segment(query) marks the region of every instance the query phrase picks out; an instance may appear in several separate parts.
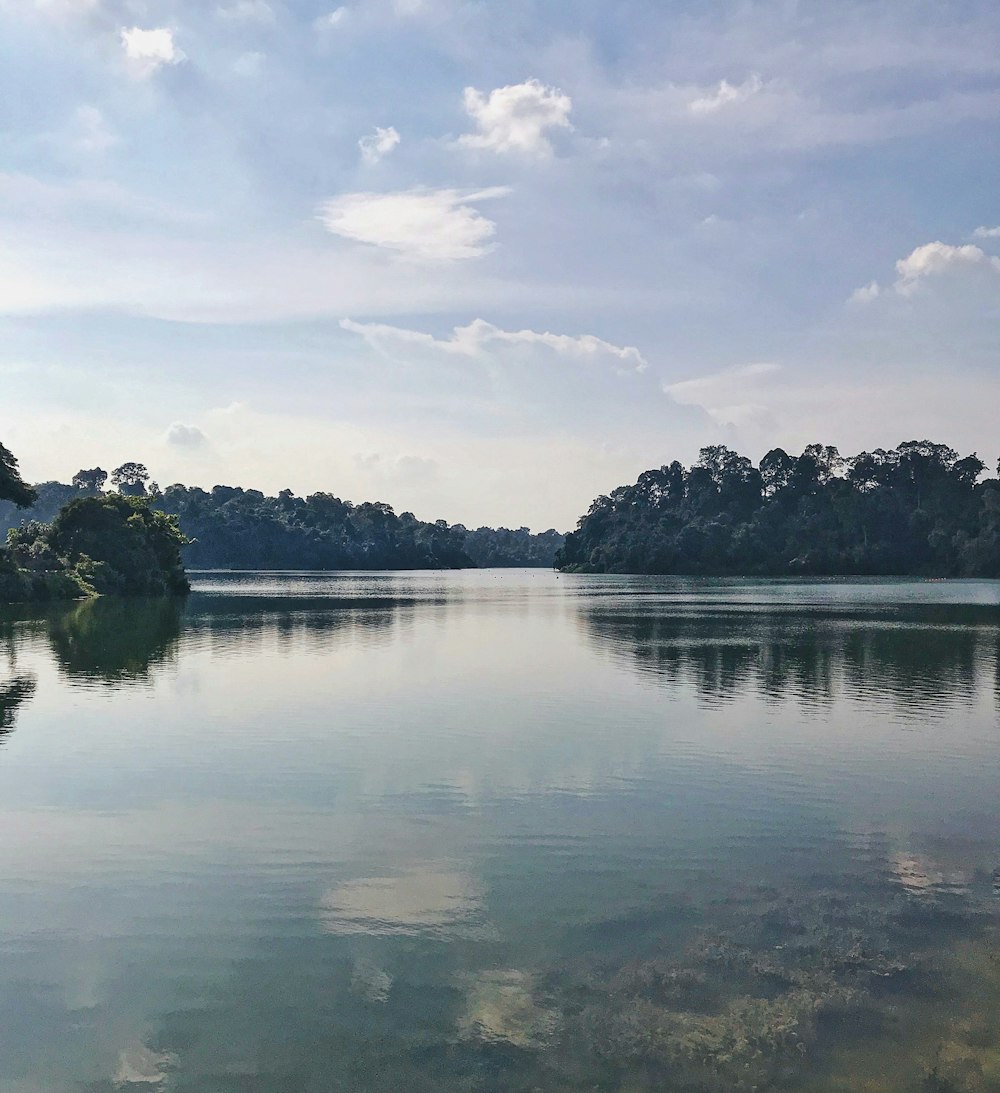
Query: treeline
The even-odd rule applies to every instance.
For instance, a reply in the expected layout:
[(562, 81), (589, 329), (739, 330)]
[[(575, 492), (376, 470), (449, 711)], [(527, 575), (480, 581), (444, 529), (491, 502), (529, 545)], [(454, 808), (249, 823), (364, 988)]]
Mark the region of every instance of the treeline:
[[(396, 514), (390, 505), (377, 502), (353, 503), (323, 492), (301, 498), (286, 489), (274, 497), (257, 490), (219, 485), (210, 490), (173, 484), (161, 492), (141, 463), (126, 463), (110, 475), (114, 490), (126, 496), (147, 498), (152, 508), (176, 517), (182, 532), (191, 540), (181, 553), (189, 568), (276, 569), (415, 569), (552, 566), (565, 536), (553, 530), (534, 535), (527, 529), (469, 529), (460, 524), (420, 521), (411, 513)], [(0, 541), (9, 530), (29, 521), (47, 523), (55, 519), (61, 508), (75, 498), (100, 495), (110, 477), (101, 467), (78, 472), (71, 483), (45, 482), (34, 487), (37, 498), (32, 507), (22, 512), (12, 503), (0, 503)]]
[(866, 575), (1000, 576), (1000, 480), (979, 480), (987, 467), (975, 454), (962, 458), (950, 447), (928, 441), (910, 441), (890, 450), (879, 449), (844, 459), (835, 447), (814, 444), (796, 457), (777, 447), (756, 464), (725, 446), (705, 447), (690, 470), (676, 462), (643, 473), (634, 485), (623, 486), (595, 500), (557, 556), (558, 568), (574, 572), (733, 575)]

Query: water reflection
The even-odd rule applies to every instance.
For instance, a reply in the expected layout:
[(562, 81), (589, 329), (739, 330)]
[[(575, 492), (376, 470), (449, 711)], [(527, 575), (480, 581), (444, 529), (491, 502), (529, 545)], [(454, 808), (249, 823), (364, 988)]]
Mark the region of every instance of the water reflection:
[(37, 684), (35, 678), (29, 675), (21, 675), (5, 683), (0, 682), (0, 740), (14, 729), (17, 714), (20, 708), (31, 699), (36, 690)]
[(772, 610), (735, 611), (706, 606), (702, 611), (678, 610), (669, 604), (642, 603), (634, 606), (586, 607), (580, 615), (588, 639), (638, 671), (675, 686), (692, 686), (706, 705), (732, 704), (756, 693), (774, 702), (792, 698), (804, 705), (831, 706), (839, 697), (892, 701), (901, 712), (920, 717), (940, 717), (959, 706), (974, 704), (996, 672), (1000, 642), (1000, 611), (990, 606), (914, 607), (883, 614), (870, 611)]
[[(0, 727), (30, 703), (31, 725), (0, 763), (0, 1088), (17, 1093), (214, 1090), (518, 1091), (798, 1090), (802, 1093), (924, 1091), (932, 1074), (969, 1093), (1000, 1055), (995, 1015), (1000, 989), (995, 916), (998, 614), (982, 587), (982, 604), (914, 603), (912, 591), (807, 591), (809, 605), (789, 603), (786, 588), (641, 584), (529, 577), (459, 575), (214, 578), (182, 604), (104, 601), (26, 615), (0, 635)], [(915, 725), (949, 712), (948, 732)]]
[(85, 601), (63, 609), (53, 610), (47, 617), (47, 637), (59, 668), (70, 679), (114, 686), (148, 682), (157, 668), (174, 660), (180, 635), (183, 601), (171, 598), (139, 599), (126, 600), (109, 597)]

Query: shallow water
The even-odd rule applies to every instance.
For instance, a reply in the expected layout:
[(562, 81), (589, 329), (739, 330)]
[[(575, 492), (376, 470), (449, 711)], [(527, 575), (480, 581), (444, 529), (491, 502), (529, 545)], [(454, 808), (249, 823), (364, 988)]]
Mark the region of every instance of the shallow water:
[(561, 576), (539, 570), (404, 574), (199, 574), (186, 604), (104, 601), (0, 616), (0, 1088), (5, 1093), (132, 1089), (184, 1091), (809, 1089), (1000, 1090), (1000, 949), (996, 942), (1000, 847), (1000, 582), (698, 580)]

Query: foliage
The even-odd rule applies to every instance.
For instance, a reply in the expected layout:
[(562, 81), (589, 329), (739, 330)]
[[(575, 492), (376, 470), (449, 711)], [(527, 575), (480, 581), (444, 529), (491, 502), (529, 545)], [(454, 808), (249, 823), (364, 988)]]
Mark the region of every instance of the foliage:
[(565, 535), (552, 529), (533, 535), (527, 527), (516, 529), (482, 527), (470, 532), (462, 524), (453, 525), (452, 530), (464, 536), (463, 547), (476, 566), (482, 568), (522, 568), (539, 567), (552, 568), (557, 552), (564, 543)]
[(179, 550), (186, 543), (175, 518), (153, 508), (141, 498), (109, 494), (101, 496), (75, 499), (62, 509), (43, 537), (47, 547), (67, 562), (79, 579), (99, 594), (140, 595), (171, 595), (189, 591)]
[[(218, 485), (210, 491), (179, 485), (169, 486), (161, 495), (150, 482), (145, 488), (153, 507), (177, 516), (182, 530), (192, 541), (181, 552), (187, 565), (198, 568), (403, 569), (552, 566), (565, 536), (551, 529), (535, 536), (523, 527), (516, 530), (481, 527), (472, 531), (460, 524), (419, 521), (409, 512), (397, 516), (389, 505), (377, 503), (354, 504), (323, 492), (302, 499), (285, 490), (275, 498), (258, 491)], [(52, 522), (64, 505), (81, 496), (98, 496), (105, 472), (97, 468), (78, 472), (71, 485), (51, 481), (37, 485), (37, 503), (24, 515), (11, 504), (0, 503), (0, 535), (25, 521)]]
[(210, 491), (173, 484), (156, 501), (157, 507), (178, 518), (180, 526), (192, 540), (185, 553), (186, 563), (195, 568), (292, 569), (423, 569), (472, 567), (473, 563), (462, 547), (462, 537), (442, 520), (431, 523), (419, 521), (410, 512), (397, 515), (388, 504), (367, 502), (356, 505), (328, 493), (315, 493), (303, 499), (284, 489), (277, 497), (268, 497), (259, 491), (219, 485)]
[(62, 508), (51, 525), (33, 521), (12, 529), (8, 534), (8, 550), (0, 554), (0, 601), (14, 602), (32, 600), (71, 599), (94, 594), (140, 595), (169, 595), (187, 592), (188, 586), (179, 552), (186, 541), (173, 518), (149, 507), (146, 500), (111, 494), (74, 499)]
[(21, 508), (28, 507), (34, 503), (36, 499), (35, 491), (22, 480), (18, 468), (18, 461), (4, 445), (0, 443), (0, 501), (8, 501)]
[(687, 470), (678, 462), (642, 473), (636, 483), (597, 498), (557, 556), (558, 567), (576, 572), (778, 575), (803, 574), (921, 574), (945, 576), (1000, 576), (1000, 480), (977, 482), (985, 466), (974, 454), (960, 459), (952, 448), (927, 441), (910, 441), (888, 451), (880, 449), (845, 460), (833, 446), (811, 445), (797, 458), (778, 448), (767, 453), (756, 468), (748, 459), (721, 445), (703, 449), (696, 464)]
[(97, 467), (90, 469), (82, 469), (72, 478), (72, 486), (79, 490), (91, 492), (96, 492), (101, 490), (108, 478), (108, 474), (103, 468)]
[(144, 496), (147, 492), (146, 484), (150, 478), (150, 474), (143, 464), (135, 462), (126, 462), (112, 471), (111, 478), (111, 484), (121, 494), (129, 496)]

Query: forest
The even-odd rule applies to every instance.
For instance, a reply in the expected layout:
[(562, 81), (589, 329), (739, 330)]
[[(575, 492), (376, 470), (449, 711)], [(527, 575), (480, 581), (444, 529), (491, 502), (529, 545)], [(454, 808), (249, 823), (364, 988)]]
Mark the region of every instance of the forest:
[(422, 569), (496, 567), (551, 567), (565, 536), (553, 529), (533, 535), (528, 528), (468, 529), (464, 525), (421, 521), (408, 511), (397, 515), (391, 506), (380, 502), (353, 503), (323, 491), (301, 498), (286, 489), (271, 497), (258, 490), (217, 484), (210, 490), (176, 484), (160, 490), (143, 464), (128, 461), (109, 474), (101, 468), (81, 469), (69, 483), (47, 482), (32, 486), (28, 509), (19, 508), (14, 497), (0, 501), (0, 537), (26, 523), (50, 524), (65, 505), (76, 499), (113, 495), (102, 492), (109, 483), (114, 494), (146, 500), (151, 509), (174, 517), (187, 540), (181, 551), (184, 563), (191, 568), (274, 569)]
[(641, 474), (635, 483), (597, 497), (557, 555), (556, 567), (569, 572), (728, 575), (852, 575), (1000, 576), (1000, 480), (981, 478), (987, 466), (974, 454), (962, 458), (948, 445), (922, 440), (843, 458), (836, 447), (812, 444), (796, 457), (776, 447), (757, 464), (724, 445), (707, 446), (690, 469), (676, 461)]

